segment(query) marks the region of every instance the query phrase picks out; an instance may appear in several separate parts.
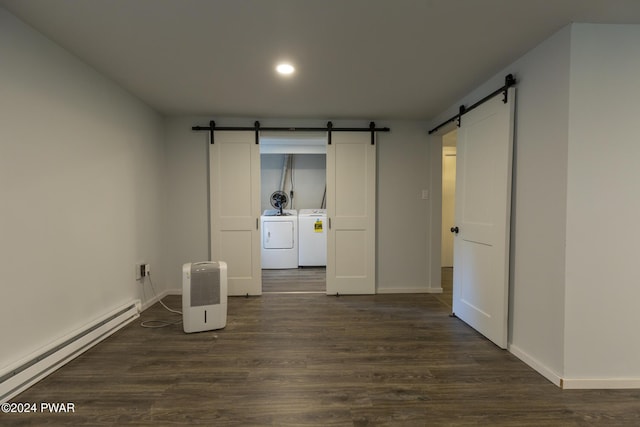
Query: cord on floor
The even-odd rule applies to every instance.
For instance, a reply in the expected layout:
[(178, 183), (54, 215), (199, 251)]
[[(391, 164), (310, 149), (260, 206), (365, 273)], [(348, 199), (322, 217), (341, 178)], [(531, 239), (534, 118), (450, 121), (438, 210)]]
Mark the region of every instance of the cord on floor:
[[(182, 323), (182, 319), (176, 321), (160, 320), (149, 320), (141, 322), (139, 326), (146, 328), (160, 328), (178, 324)], [(161, 305), (168, 311), (172, 313), (182, 315), (182, 312), (178, 310), (172, 309), (165, 305), (161, 299), (158, 299)], [(151, 278), (151, 273), (149, 272), (146, 277), (148, 277), (149, 281), (154, 297), (158, 298), (157, 294), (153, 285)], [(143, 295), (144, 293), (144, 277), (143, 279)]]

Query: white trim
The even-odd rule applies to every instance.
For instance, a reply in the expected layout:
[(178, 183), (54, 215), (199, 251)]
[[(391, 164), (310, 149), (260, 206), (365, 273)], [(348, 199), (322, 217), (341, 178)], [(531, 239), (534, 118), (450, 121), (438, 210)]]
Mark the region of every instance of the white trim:
[(419, 294), (438, 293), (442, 293), (442, 288), (435, 288), (427, 288), (422, 287), (418, 288), (378, 288), (376, 291), (377, 294)]
[(563, 387), (562, 386), (563, 379), (557, 374), (552, 370), (531, 356), (515, 345), (511, 344), (508, 347), (509, 352), (511, 353), (540, 374), (555, 385), (559, 387)]
[(640, 389), (640, 378), (614, 378), (592, 379), (565, 379), (562, 380), (561, 387), (564, 389)]
[(536, 371), (548, 380), (557, 386), (563, 389), (640, 389), (640, 378), (581, 378), (563, 378), (516, 346), (511, 344), (508, 349), (511, 353)]
[[(0, 377), (7, 376), (7, 379), (0, 383), (0, 401), (4, 403), (97, 344), (139, 317), (140, 307), (140, 300), (135, 300), (111, 311), (97, 319), (55, 341), (49, 345), (19, 360), (0, 373)], [(8, 376), (13, 371), (17, 371), (14, 375)]]
[(159, 295), (155, 295), (146, 302), (141, 306), (141, 312), (146, 310), (158, 302), (165, 297), (169, 295), (181, 295), (183, 290), (179, 289), (169, 289), (162, 291)]

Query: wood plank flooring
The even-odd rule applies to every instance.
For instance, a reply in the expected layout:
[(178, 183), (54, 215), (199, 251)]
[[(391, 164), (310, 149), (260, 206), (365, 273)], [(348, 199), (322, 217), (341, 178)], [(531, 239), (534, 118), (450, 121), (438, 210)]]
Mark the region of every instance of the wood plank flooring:
[(326, 268), (322, 267), (305, 267), (296, 269), (266, 269), (262, 270), (263, 292), (278, 292), (282, 293), (295, 292), (311, 292), (326, 293)]
[(434, 297), (440, 301), (449, 308), (450, 312), (452, 309), (453, 287), (453, 267), (442, 267), (441, 272), (441, 286), (443, 290), (442, 294), (435, 294)]
[[(158, 329), (145, 329), (133, 323), (12, 400), (16, 402), (74, 402), (76, 412), (67, 414), (0, 414), (0, 425), (99, 425), (314, 426), (388, 426), (489, 425), (525, 426), (640, 425), (640, 390), (579, 391), (559, 389), (507, 352), (499, 349), (458, 319), (449, 317), (450, 307), (432, 295), (327, 296), (322, 294), (265, 294), (261, 297), (230, 297), (226, 329), (185, 335), (180, 324)], [(141, 320), (179, 318), (156, 305), (143, 313)], [(167, 305), (180, 308), (180, 296), (165, 297)]]

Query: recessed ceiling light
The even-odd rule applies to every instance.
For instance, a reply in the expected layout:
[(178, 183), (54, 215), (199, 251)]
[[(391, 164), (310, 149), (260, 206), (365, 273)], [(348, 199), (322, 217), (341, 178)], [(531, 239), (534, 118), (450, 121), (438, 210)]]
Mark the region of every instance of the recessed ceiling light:
[(294, 73), (295, 69), (291, 64), (287, 63), (281, 63), (276, 66), (276, 70), (279, 74), (286, 75), (290, 75)]

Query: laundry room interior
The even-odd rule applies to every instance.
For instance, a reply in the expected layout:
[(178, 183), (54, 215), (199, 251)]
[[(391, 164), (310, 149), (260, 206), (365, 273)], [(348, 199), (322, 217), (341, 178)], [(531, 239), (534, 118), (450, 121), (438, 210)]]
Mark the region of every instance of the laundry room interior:
[(326, 221), (326, 132), (262, 132), (260, 136), (261, 210), (262, 214), (261, 253), (263, 276), (263, 292), (325, 292), (327, 238)]

